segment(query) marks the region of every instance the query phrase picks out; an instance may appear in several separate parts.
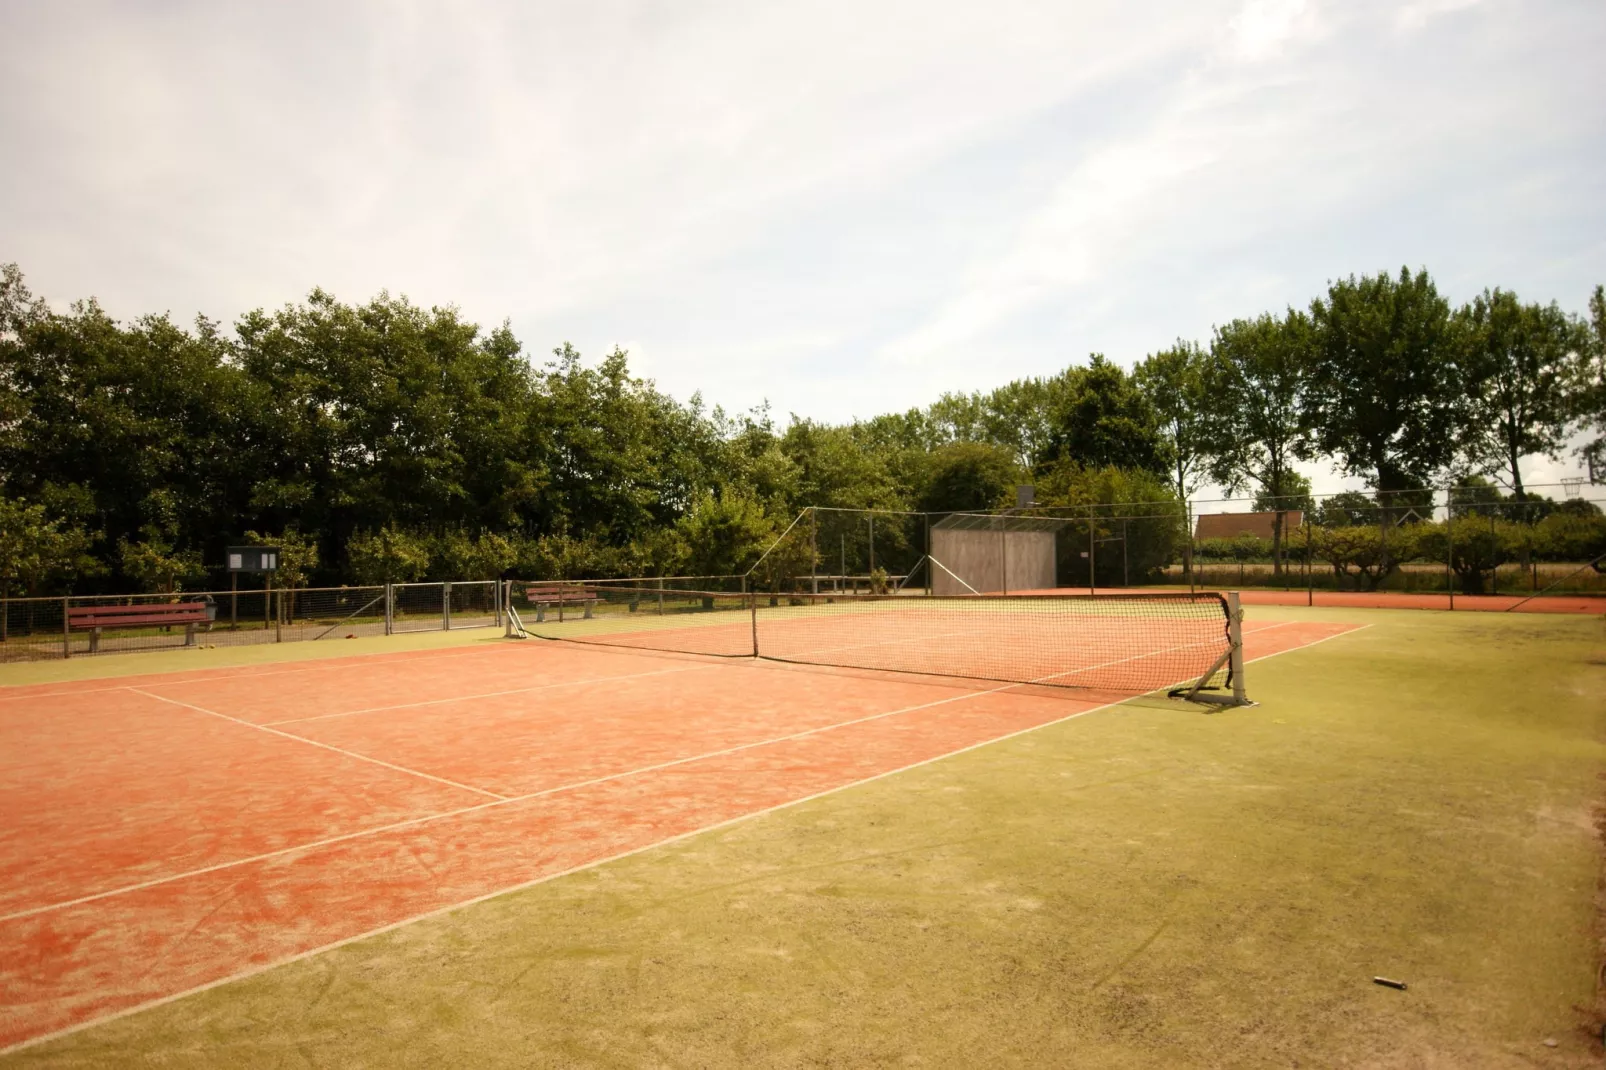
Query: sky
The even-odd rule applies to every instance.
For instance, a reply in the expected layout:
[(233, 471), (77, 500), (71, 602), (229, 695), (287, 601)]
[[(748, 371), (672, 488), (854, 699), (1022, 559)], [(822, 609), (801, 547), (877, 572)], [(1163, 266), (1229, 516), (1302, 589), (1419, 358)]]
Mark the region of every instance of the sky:
[[(635, 370), (677, 397), (841, 422), (1060, 370), (1098, 351), (1127, 366), (1181, 337), (1207, 343), (1215, 324), (1308, 303), (1336, 277), (1425, 266), (1454, 303), (1494, 285), (1580, 313), (1606, 270), (1606, 5), (1595, 0), (1181, 0), (1177, 2), (663, 3), (43, 3), (0, 0), (0, 262), (17, 261), (34, 291), (59, 307), (91, 294), (119, 318), (154, 312), (222, 320), (300, 300), (318, 285), (353, 303), (385, 290), (426, 306), (453, 304), (487, 329), (506, 319), (537, 361), (566, 340), (594, 359), (622, 346)], [(1524, 471), (1531, 483), (1575, 473), (1575, 461), (1531, 458)], [(1314, 467), (1318, 492), (1354, 484)]]

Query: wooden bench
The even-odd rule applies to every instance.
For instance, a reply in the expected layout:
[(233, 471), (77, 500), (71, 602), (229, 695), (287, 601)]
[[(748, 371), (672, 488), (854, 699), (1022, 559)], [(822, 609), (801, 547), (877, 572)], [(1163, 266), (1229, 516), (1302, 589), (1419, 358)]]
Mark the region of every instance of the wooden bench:
[(583, 607), (583, 619), (592, 619), (593, 609), (598, 599), (594, 588), (570, 585), (530, 585), (525, 588), (526, 600), (536, 608), (536, 622), (544, 622), (546, 606), (559, 605), (561, 615), (562, 606), (579, 605)]
[(185, 629), (185, 647), (194, 645), (195, 625), (208, 623), (207, 605), (201, 602), (179, 602), (177, 603), (129, 605), (102, 605), (69, 607), (67, 611), (68, 625), (72, 631), (90, 631), (89, 652), (97, 652), (102, 630), (130, 627), (173, 626), (183, 625)]

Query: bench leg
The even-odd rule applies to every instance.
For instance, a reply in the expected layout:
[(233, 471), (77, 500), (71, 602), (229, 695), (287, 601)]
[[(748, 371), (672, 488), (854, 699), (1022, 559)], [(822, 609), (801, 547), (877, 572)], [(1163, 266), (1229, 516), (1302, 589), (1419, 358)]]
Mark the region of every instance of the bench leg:
[(545, 619), (545, 603), (537, 602), (536, 607), (535, 619), (536, 623), (543, 623)]

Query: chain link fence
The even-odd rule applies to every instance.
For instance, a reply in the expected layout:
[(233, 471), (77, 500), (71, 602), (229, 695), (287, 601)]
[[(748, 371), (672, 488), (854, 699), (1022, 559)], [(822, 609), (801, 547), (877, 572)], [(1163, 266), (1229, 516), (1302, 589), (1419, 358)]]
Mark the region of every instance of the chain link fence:
[(150, 650), (220, 647), (389, 635), (404, 632), (500, 627), (503, 621), (502, 586), (498, 581), (465, 582), (130, 595), (0, 599), (0, 662), (16, 662)]

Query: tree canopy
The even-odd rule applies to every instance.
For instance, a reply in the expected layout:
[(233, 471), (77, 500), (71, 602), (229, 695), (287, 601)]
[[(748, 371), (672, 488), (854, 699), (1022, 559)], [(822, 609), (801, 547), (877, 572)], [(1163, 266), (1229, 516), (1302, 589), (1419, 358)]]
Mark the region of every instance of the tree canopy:
[[(451, 306), (421, 307), (388, 292), (352, 305), (321, 289), (277, 310), (255, 309), (228, 326), (202, 318), (187, 326), (159, 314), (118, 322), (91, 298), (56, 309), (32, 295), (17, 265), (0, 265), (0, 594), (179, 588), (218, 580), (224, 546), (252, 537), (296, 547), (300, 579), (313, 583), (518, 575), (566, 577), (744, 570), (805, 506), (896, 511), (980, 510), (1012, 505), (1015, 484), (1034, 481), (1044, 503), (1177, 512), (1206, 476), (1274, 506), (1309, 509), (1309, 489), (1292, 462), (1323, 459), (1389, 493), (1412, 489), (1457, 472), (1493, 474), (1524, 497), (1523, 457), (1559, 453), (1579, 428), (1606, 469), (1606, 295), (1597, 287), (1585, 319), (1493, 289), (1453, 310), (1424, 270), (1337, 280), (1306, 311), (1225, 319), (1206, 348), (1185, 339), (1143, 358), (1131, 373), (1103, 355), (979, 393), (945, 393), (929, 405), (833, 425), (798, 414), (777, 422), (767, 406), (739, 414), (672, 397), (633, 373), (622, 349), (588, 360), (567, 342), (534, 360), (506, 323), (484, 330)], [(1147, 569), (1176, 547), (1133, 534), (1125, 565)], [(1378, 523), (1374, 500), (1329, 501), (1323, 513)], [(891, 520), (876, 525), (882, 551), (915, 538)]]

